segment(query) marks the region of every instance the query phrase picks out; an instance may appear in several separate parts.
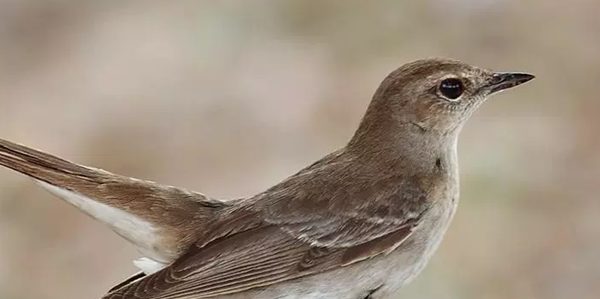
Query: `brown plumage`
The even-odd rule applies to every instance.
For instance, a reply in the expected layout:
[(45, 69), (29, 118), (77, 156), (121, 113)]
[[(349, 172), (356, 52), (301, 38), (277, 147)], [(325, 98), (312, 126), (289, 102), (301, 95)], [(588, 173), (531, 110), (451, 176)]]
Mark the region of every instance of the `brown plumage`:
[(41, 182), (43, 186), (109, 226), (140, 249), (147, 259), (138, 263), (143, 271), (113, 288), (103, 299), (227, 298), (231, 299), (304, 298), (385, 298), (419, 273), (439, 243), (455, 211), (458, 195), (458, 167), (456, 159), (456, 141), (461, 127), (474, 110), (492, 93), (530, 80), (534, 76), (514, 73), (495, 73), (451, 60), (429, 59), (408, 64), (391, 73), (378, 88), (356, 133), (347, 145), (260, 194), (244, 199), (225, 201), (211, 199), (202, 194), (116, 175), (100, 170), (79, 165), (0, 139), (0, 164), (25, 174)]
[[(19, 144), (0, 139), (0, 164), (27, 175), (37, 180), (84, 196), (134, 215), (154, 225), (157, 229), (157, 241), (152, 245), (162, 258), (169, 262), (176, 258), (197, 239), (195, 226), (205, 226), (207, 221), (212, 221), (216, 209), (228, 205), (223, 202), (211, 199), (202, 194), (174, 187), (117, 175), (106, 171), (76, 164)], [(129, 232), (116, 231), (121, 235)]]

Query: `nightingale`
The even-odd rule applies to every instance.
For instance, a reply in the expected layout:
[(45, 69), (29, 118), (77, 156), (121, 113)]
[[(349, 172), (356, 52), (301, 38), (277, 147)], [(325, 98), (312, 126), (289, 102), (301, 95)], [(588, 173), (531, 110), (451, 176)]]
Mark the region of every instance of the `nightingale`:
[(450, 59), (424, 59), (403, 65), (387, 76), (377, 89), (356, 132), (346, 145), (263, 192), (250, 197), (231, 200), (214, 199), (200, 193), (119, 175), (99, 169), (76, 164), (37, 150), (4, 140), (0, 140), (0, 164), (33, 178), (39, 185), (103, 223), (135, 246), (144, 257), (133, 262), (141, 271), (109, 290), (103, 299), (180, 299), (184, 298), (257, 299), (345, 299), (388, 298), (418, 275), (439, 245), (456, 210), (459, 194), (457, 143), (459, 132), (469, 117), (490, 95), (534, 79), (533, 75), (522, 73), (497, 73)]

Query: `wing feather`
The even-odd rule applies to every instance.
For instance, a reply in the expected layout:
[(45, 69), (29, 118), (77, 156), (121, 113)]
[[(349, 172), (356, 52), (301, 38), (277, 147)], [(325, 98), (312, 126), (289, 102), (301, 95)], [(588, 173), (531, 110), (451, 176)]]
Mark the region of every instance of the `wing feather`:
[[(416, 218), (415, 221), (401, 225), (395, 232), (363, 242), (358, 245), (345, 247), (325, 246), (316, 246), (292, 236), (279, 227), (270, 225), (240, 233), (212, 243), (204, 247), (196, 247), (179, 259), (172, 265), (154, 274), (108, 294), (106, 299), (126, 298), (149, 299), (160, 299), (177, 298), (194, 295), (194, 298), (204, 298), (235, 293), (259, 287), (263, 287), (280, 282), (345, 266), (361, 260), (379, 255), (395, 247), (408, 237), (418, 223)], [(389, 230), (388, 224), (378, 227), (370, 225), (366, 227), (370, 230)], [(360, 235), (365, 233), (361, 230), (355, 230)], [(373, 235), (381, 235), (374, 231)]]
[(429, 205), (428, 195), (418, 178), (392, 175), (378, 175), (378, 181), (369, 177), (347, 180), (343, 178), (356, 173), (340, 167), (336, 160), (348, 158), (336, 152), (263, 193), (245, 201), (246, 206), (231, 212), (231, 216), (222, 219), (185, 254), (168, 267), (143, 279), (132, 283), (108, 294), (104, 299), (170, 299), (191, 297), (199, 299), (241, 292), (256, 288), (267, 287), (274, 284), (347, 266), (394, 250), (406, 240), (420, 223)]

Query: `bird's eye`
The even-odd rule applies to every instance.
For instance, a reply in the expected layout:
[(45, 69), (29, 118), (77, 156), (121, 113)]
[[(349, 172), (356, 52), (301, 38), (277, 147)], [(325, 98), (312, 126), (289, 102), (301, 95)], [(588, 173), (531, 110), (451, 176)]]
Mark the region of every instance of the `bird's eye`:
[(449, 78), (442, 81), (439, 86), (439, 92), (445, 97), (450, 100), (454, 100), (460, 97), (464, 92), (464, 87), (463, 83), (460, 79), (454, 78)]

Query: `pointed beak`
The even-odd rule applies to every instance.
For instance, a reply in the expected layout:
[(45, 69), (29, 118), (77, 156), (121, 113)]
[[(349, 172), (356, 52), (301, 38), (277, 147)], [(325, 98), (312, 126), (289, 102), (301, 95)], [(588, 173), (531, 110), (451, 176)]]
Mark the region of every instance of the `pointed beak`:
[(490, 91), (490, 93), (495, 93), (499, 91), (517, 86), (529, 81), (535, 78), (535, 76), (530, 74), (522, 73), (494, 73), (491, 78), (491, 79), (486, 86)]

